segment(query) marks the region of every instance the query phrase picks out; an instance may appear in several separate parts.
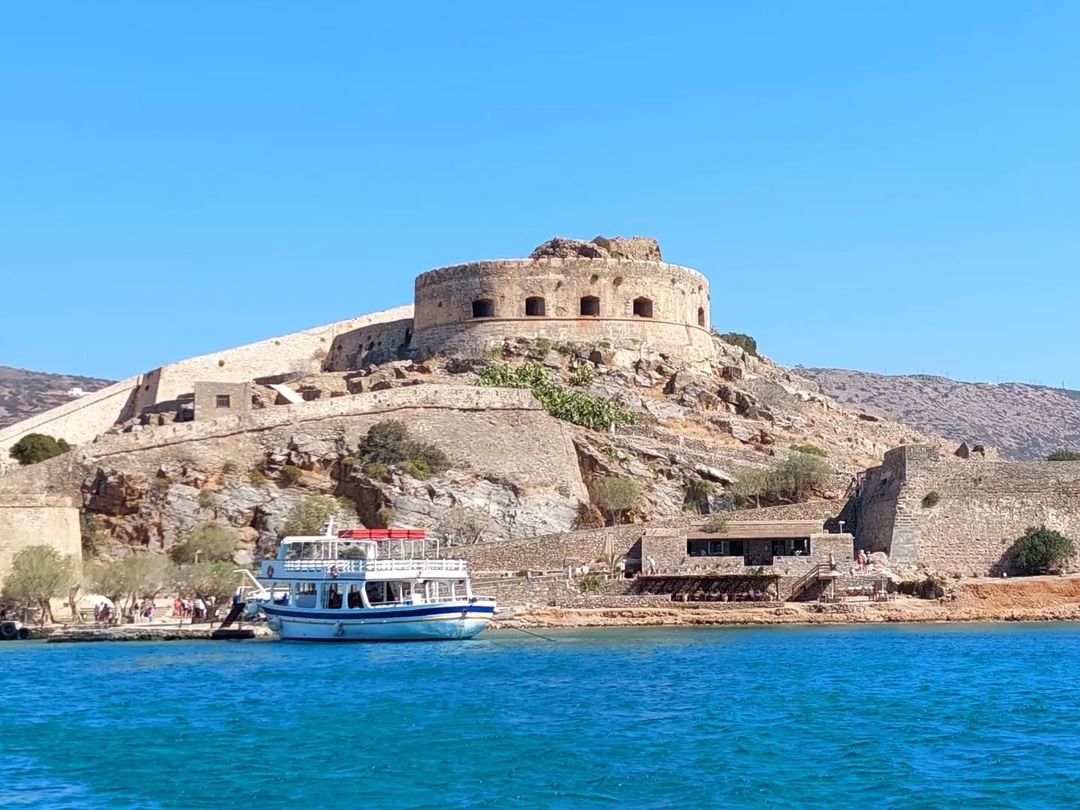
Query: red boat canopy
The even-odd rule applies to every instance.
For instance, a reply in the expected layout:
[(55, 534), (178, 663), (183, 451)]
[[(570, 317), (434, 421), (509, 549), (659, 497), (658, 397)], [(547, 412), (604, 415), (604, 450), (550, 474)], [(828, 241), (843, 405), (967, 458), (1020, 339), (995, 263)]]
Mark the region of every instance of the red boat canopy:
[(425, 539), (426, 535), (424, 529), (347, 529), (338, 532), (338, 538), (343, 539), (386, 540), (391, 539)]

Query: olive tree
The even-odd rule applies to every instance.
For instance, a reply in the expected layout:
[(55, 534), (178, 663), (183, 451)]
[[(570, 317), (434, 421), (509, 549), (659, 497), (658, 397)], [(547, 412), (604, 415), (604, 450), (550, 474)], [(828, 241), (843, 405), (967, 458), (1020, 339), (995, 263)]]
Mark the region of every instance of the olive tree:
[(436, 532), (448, 546), (470, 545), (480, 542), (484, 536), (493, 530), (493, 521), (487, 513), (475, 508), (459, 506), (448, 509), (439, 523)]
[(26, 608), (33, 606), (39, 607), (39, 624), (54, 622), (50, 600), (66, 596), (75, 579), (75, 566), (72, 558), (47, 545), (36, 545), (23, 548), (14, 557), (11, 571), (4, 584), (3, 595), (5, 599)]
[(188, 538), (170, 548), (169, 555), (175, 563), (182, 564), (200, 562), (231, 562), (239, 544), (239, 539), (234, 530), (213, 522), (197, 526)]
[(637, 505), (642, 493), (642, 485), (634, 479), (611, 475), (599, 477), (592, 482), (592, 493), (594, 502), (604, 513), (609, 525), (615, 525), (624, 521), (625, 513)]

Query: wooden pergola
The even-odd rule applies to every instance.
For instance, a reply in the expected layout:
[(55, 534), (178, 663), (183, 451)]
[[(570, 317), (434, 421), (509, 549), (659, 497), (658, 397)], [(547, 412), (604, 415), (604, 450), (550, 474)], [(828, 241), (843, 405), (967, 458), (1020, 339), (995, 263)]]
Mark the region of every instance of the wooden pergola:
[(715, 573), (711, 574), (639, 575), (634, 582), (634, 592), (642, 594), (670, 595), (673, 601), (724, 601), (723, 596), (729, 597), (728, 601), (739, 601), (747, 598), (751, 590), (767, 592), (770, 585), (775, 585), (774, 592), (778, 595), (780, 575), (768, 573), (757, 574), (741, 573)]

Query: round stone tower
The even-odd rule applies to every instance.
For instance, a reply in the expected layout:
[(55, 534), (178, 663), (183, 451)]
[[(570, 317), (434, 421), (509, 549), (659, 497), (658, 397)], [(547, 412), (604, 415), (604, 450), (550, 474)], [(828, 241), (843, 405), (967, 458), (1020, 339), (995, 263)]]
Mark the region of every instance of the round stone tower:
[(478, 354), (494, 343), (521, 338), (597, 344), (607, 341), (611, 346), (648, 345), (659, 351), (696, 362), (713, 356), (713, 348), (709, 328), (709, 281), (696, 270), (663, 262), (657, 242), (649, 238), (607, 239), (600, 237), (589, 242), (556, 238), (538, 247), (528, 259), (483, 261), (434, 269), (417, 277), (415, 285), (413, 347), (421, 352), (457, 351)]

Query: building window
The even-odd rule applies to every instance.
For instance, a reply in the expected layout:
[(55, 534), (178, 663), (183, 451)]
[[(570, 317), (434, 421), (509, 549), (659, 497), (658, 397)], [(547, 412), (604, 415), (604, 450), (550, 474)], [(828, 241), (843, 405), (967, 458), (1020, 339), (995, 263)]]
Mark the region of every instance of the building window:
[(217, 394), (216, 397), (216, 408), (231, 408), (231, 399), (230, 395)]
[(539, 317), (546, 315), (545, 304), (545, 299), (541, 297), (528, 297), (525, 301), (525, 315), (531, 317)]
[(583, 316), (598, 317), (600, 314), (600, 299), (595, 296), (585, 296), (580, 299), (580, 314)]
[(472, 318), (487, 318), (494, 317), (494, 302), (490, 299), (479, 299), (472, 302)]
[(697, 321), (698, 319), (698, 326), (704, 328), (706, 325), (705, 312), (704, 308), (699, 307), (698, 312)]
[(633, 315), (637, 317), (648, 318), (653, 318), (653, 302), (648, 298), (638, 298), (633, 301)]

